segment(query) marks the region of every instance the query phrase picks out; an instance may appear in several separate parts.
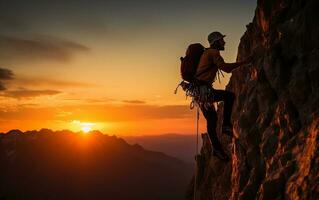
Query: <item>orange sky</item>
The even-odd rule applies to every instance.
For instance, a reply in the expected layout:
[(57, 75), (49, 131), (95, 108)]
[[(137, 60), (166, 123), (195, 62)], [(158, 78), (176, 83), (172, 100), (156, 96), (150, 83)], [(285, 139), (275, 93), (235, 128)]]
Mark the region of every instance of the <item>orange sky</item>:
[[(66, 3), (47, 1), (22, 3), (14, 0), (0, 5), (2, 16), (0, 20), (0, 107), (0, 133), (13, 129), (30, 130), (48, 128), (55, 130), (66, 129), (77, 131), (87, 127), (110, 134), (123, 135), (137, 135), (170, 133), (193, 134), (195, 129), (195, 112), (188, 109), (189, 102), (180, 88), (178, 95), (173, 94), (175, 88), (180, 81), (179, 70), (180, 63), (179, 57), (184, 55), (188, 43), (199, 42), (207, 46), (206, 36), (212, 31), (218, 30), (226, 34), (226, 52), (221, 52), (226, 62), (236, 61), (237, 48), (241, 36), (245, 30), (245, 25), (249, 23), (252, 19), (256, 2), (251, 0), (242, 0), (235, 3), (228, 1), (193, 1), (183, 1), (183, 4), (164, 1), (160, 4), (138, 1), (132, 5), (128, 0), (124, 6), (116, 1), (110, 1), (107, 5), (100, 1), (94, 1), (88, 4), (84, 1), (70, 1)], [(213, 85), (217, 88), (224, 88), (230, 77), (229, 73), (221, 82)], [(205, 131), (203, 116), (201, 122), (201, 131)]]

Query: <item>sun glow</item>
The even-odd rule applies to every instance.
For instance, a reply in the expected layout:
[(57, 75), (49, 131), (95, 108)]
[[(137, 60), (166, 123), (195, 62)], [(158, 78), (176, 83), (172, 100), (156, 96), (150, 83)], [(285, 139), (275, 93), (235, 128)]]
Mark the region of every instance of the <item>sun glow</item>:
[(91, 131), (91, 127), (87, 125), (83, 125), (85, 126), (82, 126), (81, 130), (85, 133), (87, 133)]
[(86, 122), (82, 122), (77, 120), (73, 120), (72, 123), (72, 124), (77, 126), (77, 128), (81, 130), (84, 133), (89, 133), (92, 129), (92, 128), (95, 124), (96, 123)]

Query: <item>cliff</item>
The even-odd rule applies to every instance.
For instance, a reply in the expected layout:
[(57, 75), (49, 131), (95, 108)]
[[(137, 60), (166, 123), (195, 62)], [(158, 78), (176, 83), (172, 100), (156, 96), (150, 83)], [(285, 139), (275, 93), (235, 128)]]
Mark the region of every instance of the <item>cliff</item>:
[[(319, 110), (319, 67), (317, 59), (319, 58), (319, 25), (318, 21), (319, 1), (315, 0), (258, 0), (253, 21), (248, 26), (240, 41), (237, 60), (241, 60), (249, 55), (253, 55), (253, 60), (251, 64), (233, 71), (227, 90), (234, 92), (236, 96), (232, 117), (236, 138), (230, 139), (220, 136), (225, 148), (231, 156), (231, 161), (227, 163), (210, 156), (209, 146), (205, 140), (206, 136), (204, 135), (204, 145), (198, 160), (196, 199), (239, 199), (243, 200), (256, 199), (319, 199), (319, 154), (318, 150)], [(193, 198), (194, 191), (190, 188), (189, 199)], [(222, 105), (219, 105), (218, 111), (221, 116)]]

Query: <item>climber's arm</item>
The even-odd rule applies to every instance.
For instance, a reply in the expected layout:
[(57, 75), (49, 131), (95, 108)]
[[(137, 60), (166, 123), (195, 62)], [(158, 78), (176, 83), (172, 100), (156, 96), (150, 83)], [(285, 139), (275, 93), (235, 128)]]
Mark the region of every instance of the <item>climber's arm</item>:
[(220, 69), (225, 72), (228, 73), (229, 73), (233, 70), (239, 67), (244, 64), (246, 64), (246, 62), (244, 61), (240, 62), (230, 63), (224, 63), (226, 62), (219, 64), (219, 69)]
[(229, 73), (233, 70), (245, 64), (248, 64), (251, 60), (251, 56), (250, 56), (243, 61), (232, 63), (225, 63), (223, 59), (220, 55), (216, 56), (215, 56), (214, 60), (218, 67), (223, 71), (227, 73)]

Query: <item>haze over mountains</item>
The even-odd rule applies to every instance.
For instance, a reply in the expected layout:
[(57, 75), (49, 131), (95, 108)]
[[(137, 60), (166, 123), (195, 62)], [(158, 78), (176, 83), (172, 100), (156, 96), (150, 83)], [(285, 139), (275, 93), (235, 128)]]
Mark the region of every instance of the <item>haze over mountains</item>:
[[(144, 148), (150, 150), (158, 151), (177, 158), (190, 163), (193, 163), (196, 152), (196, 135), (191, 135), (171, 134), (165, 134), (161, 135), (139, 136), (127, 136), (122, 138), (130, 144), (136, 144), (134, 143), (140, 144)], [(201, 146), (201, 138), (199, 138), (199, 150)]]
[(193, 166), (182, 161), (159, 152), (149, 151), (138, 145), (130, 145), (121, 138), (105, 135), (97, 131), (89, 134), (82, 134), (69, 131), (60, 131), (54, 132), (47, 129), (35, 131), (22, 132), (18, 130), (11, 131), (6, 134), (0, 134), (0, 199), (119, 199), (184, 199), (184, 195), (191, 177)]

